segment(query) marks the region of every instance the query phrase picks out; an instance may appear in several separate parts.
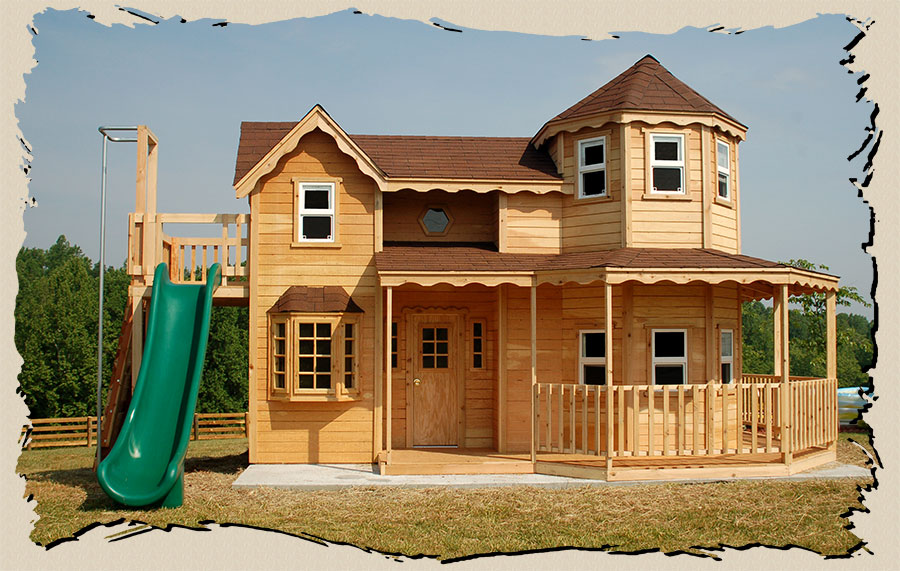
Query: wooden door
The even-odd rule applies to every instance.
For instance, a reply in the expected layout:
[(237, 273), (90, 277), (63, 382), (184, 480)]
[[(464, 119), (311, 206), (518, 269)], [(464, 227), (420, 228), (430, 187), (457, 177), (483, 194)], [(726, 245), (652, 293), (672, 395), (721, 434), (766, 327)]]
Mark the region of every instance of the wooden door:
[(458, 394), (459, 348), (455, 316), (441, 315), (418, 315), (411, 318), (413, 339), (411, 355), (413, 360), (411, 393), (412, 415), (412, 445), (421, 447), (436, 446), (454, 446), (458, 444)]

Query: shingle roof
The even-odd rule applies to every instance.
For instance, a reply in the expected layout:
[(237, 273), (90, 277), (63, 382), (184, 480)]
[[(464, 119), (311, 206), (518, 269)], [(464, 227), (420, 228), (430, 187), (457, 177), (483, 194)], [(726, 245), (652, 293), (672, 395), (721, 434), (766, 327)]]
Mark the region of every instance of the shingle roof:
[(586, 97), (556, 116), (548, 123), (616, 110), (676, 111), (680, 112), (715, 113), (737, 122), (738, 121), (674, 76), (651, 55), (646, 55), (622, 73)]
[(267, 312), (272, 313), (293, 312), (316, 313), (362, 313), (363, 311), (352, 299), (342, 287), (336, 286), (315, 287), (301, 286), (290, 286)]
[(536, 254), (502, 253), (480, 246), (449, 246), (426, 244), (405, 244), (401, 245), (385, 245), (384, 250), (374, 255), (378, 271), (461, 271), (484, 272), (519, 271), (523, 272), (611, 267), (618, 268), (661, 268), (666, 269), (689, 268), (712, 269), (718, 268), (751, 269), (787, 267), (782, 264), (748, 256), (727, 253), (711, 249), (669, 248), (626, 248), (597, 252), (573, 253), (556, 255)]
[[(388, 177), (415, 178), (561, 181), (551, 157), (543, 150), (536, 150), (529, 144), (530, 138), (496, 137), (450, 137), (382, 135), (350, 135), (352, 139)], [(297, 123), (293, 122), (242, 122), (233, 185), (250, 171)]]

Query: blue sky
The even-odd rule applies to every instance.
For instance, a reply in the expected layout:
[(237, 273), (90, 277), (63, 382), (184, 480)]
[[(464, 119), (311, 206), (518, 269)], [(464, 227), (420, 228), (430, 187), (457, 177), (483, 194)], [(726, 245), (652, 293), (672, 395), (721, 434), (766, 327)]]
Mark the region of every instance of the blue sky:
[[(805, 258), (825, 265), (868, 297), (872, 275), (870, 258), (859, 246), (868, 239), (869, 211), (847, 179), (862, 178), (863, 157), (845, 160), (863, 141), (873, 104), (855, 101), (858, 77), (838, 64), (858, 30), (841, 16), (825, 16), (778, 30), (768, 27), (733, 35), (686, 27), (671, 36), (609, 30), (620, 38), (599, 41), (465, 29), (458, 34), (419, 22), (342, 11), (323, 17), (252, 26), (235, 24), (214, 28), (215, 19), (183, 23), (176, 19), (135, 27), (97, 25), (82, 11), (49, 11), (35, 17), (37, 65), (26, 78), (26, 99), (15, 107), (20, 127), (33, 152), (29, 189), (39, 206), (25, 210), (26, 247), (48, 247), (62, 233), (95, 260), (99, 255), (100, 124), (148, 124), (160, 139), (159, 212), (248, 212), (247, 200), (235, 200), (231, 184), (241, 120), (297, 121), (317, 102), (349, 133), (530, 136), (546, 121), (650, 53), (680, 79), (750, 127), (748, 140), (741, 144), (742, 253), (774, 260)], [(107, 260), (118, 266), (125, 258), (126, 214), (134, 208), (134, 144), (110, 145)], [(872, 315), (872, 311), (857, 306), (850, 310)]]

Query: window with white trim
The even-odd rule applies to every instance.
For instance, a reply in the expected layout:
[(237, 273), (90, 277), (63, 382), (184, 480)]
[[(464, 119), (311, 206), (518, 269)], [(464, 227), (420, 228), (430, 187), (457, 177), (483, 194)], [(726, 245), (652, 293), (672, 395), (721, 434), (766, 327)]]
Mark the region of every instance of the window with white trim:
[(270, 367), (271, 393), (275, 397), (303, 400), (305, 396), (315, 398), (340, 396), (357, 392), (359, 320), (355, 314), (292, 314), (273, 314), (270, 319)]
[(733, 330), (727, 329), (723, 329), (720, 333), (720, 363), (721, 381), (724, 383), (730, 383), (734, 381), (733, 372)]
[(579, 383), (585, 385), (606, 385), (606, 338), (604, 330), (580, 330), (579, 335)]
[(651, 342), (652, 360), (652, 382), (656, 385), (669, 385), (686, 384), (687, 376), (687, 329), (655, 329), (651, 331), (652, 338)]
[(335, 182), (297, 182), (297, 191), (298, 242), (335, 242)]
[(651, 134), (651, 159), (650, 163), (652, 174), (652, 193), (685, 194), (685, 171), (684, 148), (684, 134)]
[(605, 136), (578, 141), (578, 198), (589, 198), (607, 196), (606, 163), (606, 149), (607, 145)]
[(726, 141), (717, 140), (717, 147), (718, 197), (724, 200), (730, 201), (731, 191), (730, 154), (730, 146)]

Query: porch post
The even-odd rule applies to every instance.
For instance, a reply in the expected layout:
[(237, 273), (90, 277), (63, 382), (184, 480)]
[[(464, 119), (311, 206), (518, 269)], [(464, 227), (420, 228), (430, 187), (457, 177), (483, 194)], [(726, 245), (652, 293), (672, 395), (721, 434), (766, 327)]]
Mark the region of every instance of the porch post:
[(391, 350), (391, 327), (393, 311), (392, 308), (392, 286), (388, 286), (386, 290), (385, 330), (385, 363), (386, 393), (385, 397), (386, 401), (386, 410), (387, 414), (385, 436), (386, 462), (387, 466), (391, 464), (392, 440), (392, 367), (390, 366)]
[(531, 436), (530, 457), (533, 464), (536, 460), (536, 449), (535, 447), (536, 433), (534, 393), (536, 389), (537, 377), (536, 336), (537, 324), (536, 311), (537, 289), (536, 278), (532, 278), (530, 305), (531, 339), (531, 398), (529, 399), (531, 410), (530, 420)]
[(372, 439), (373, 457), (376, 465), (380, 467), (380, 454), (384, 450), (383, 431), (383, 392), (384, 374), (383, 347), (385, 342), (383, 325), (384, 321), (383, 301), (384, 289), (379, 276), (375, 294), (374, 339), (374, 378), (373, 387), (374, 391)]
[[(612, 467), (613, 427), (613, 374), (613, 342), (612, 303), (612, 285), (608, 282), (604, 282), (605, 288), (604, 294), (605, 298), (605, 350), (606, 360), (605, 373), (606, 395), (606, 457), (607, 479)], [(628, 356), (623, 354), (625, 360)], [(599, 412), (597, 418), (599, 422)], [(599, 451), (599, 441), (597, 447)]]
[(776, 286), (774, 300), (774, 312), (775, 334), (774, 338), (775, 360), (775, 375), (781, 377), (781, 400), (782, 418), (781, 447), (784, 457), (784, 464), (789, 467), (792, 461), (792, 445), (793, 411), (792, 392), (789, 380), (789, 323), (788, 300), (788, 284), (783, 284), (780, 286)]
[(837, 379), (836, 348), (837, 341), (836, 338), (836, 293), (829, 290), (826, 294), (826, 375), (828, 379)]
[(506, 378), (506, 359), (507, 343), (506, 320), (506, 303), (505, 284), (497, 285), (498, 304), (497, 345), (498, 349), (497, 400), (497, 443), (498, 451), (502, 453), (506, 452), (506, 409)]

